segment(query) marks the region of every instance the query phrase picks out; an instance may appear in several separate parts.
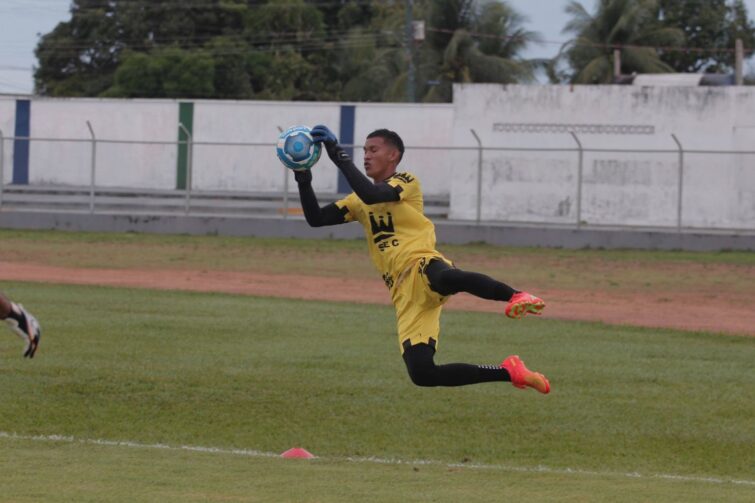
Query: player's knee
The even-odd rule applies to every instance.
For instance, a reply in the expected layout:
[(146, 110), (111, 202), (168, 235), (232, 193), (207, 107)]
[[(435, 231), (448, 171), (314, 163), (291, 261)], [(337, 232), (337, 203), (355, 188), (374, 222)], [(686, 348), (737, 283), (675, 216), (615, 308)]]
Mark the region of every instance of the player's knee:
[(405, 349), (404, 358), (408, 374), (411, 380), (415, 385), (425, 387), (432, 387), (438, 385), (437, 368), (433, 360), (434, 349), (430, 346), (425, 344), (421, 344)]
[(409, 376), (414, 384), (421, 386), (425, 388), (431, 388), (438, 385), (438, 381), (435, 377), (435, 374), (431, 372), (419, 371), (411, 372), (410, 370)]
[(438, 386), (438, 378), (434, 362), (429, 365), (411, 366), (407, 365), (406, 369), (409, 373), (409, 377), (416, 386), (429, 387)]

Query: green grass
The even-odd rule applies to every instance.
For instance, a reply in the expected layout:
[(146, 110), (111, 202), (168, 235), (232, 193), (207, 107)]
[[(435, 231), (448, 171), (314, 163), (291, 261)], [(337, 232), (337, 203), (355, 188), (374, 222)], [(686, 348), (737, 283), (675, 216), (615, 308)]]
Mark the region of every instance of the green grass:
[[(550, 377), (553, 389), (548, 397), (495, 383), (452, 389), (420, 389), (408, 381), (398, 350), (391, 307), (97, 287), (4, 283), (2, 288), (34, 309), (46, 330), (38, 357), (31, 361), (20, 358), (21, 344), (12, 334), (0, 339), (0, 430), (21, 437), (0, 437), (0, 482), (4, 499), (12, 501), (484, 501), (521, 496), (533, 501), (751, 501), (755, 493), (753, 460), (755, 401), (752, 373), (755, 345), (752, 338), (543, 320), (512, 321), (492, 314), (445, 312), (438, 360), (495, 363), (512, 352)], [(277, 453), (301, 445), (322, 458), (313, 462), (242, 456), (228, 452), (209, 453), (30, 439), (33, 435), (59, 435), (145, 444), (186, 445)], [(403, 460), (406, 464), (353, 463), (347, 456)], [(705, 482), (705, 478), (751, 481), (747, 484)], [(657, 477), (659, 473), (693, 478), (678, 480)]]

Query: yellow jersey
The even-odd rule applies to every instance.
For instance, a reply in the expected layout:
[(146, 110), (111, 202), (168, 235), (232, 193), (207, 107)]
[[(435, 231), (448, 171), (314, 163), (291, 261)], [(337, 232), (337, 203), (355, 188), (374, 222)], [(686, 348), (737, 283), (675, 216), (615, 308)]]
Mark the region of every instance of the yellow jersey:
[(436, 241), (434, 224), (423, 214), (423, 197), (420, 184), (416, 177), (409, 172), (394, 173), (385, 183), (400, 189), (399, 201), (366, 205), (354, 192), (335, 203), (341, 209), (346, 208), (345, 221), (358, 221), (363, 226), (369, 249), (370, 256), (375, 266), (382, 275), (387, 287), (392, 290), (400, 275), (421, 258), (431, 256), (442, 256), (435, 249)]

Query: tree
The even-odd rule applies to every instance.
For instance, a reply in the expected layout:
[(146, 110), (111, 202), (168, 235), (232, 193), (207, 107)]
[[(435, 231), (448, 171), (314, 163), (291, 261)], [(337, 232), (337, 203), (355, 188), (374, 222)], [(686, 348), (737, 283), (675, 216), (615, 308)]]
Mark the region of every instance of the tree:
[[(683, 33), (677, 28), (662, 26), (658, 20), (658, 0), (599, 0), (595, 13), (591, 14), (577, 1), (571, 0), (565, 11), (573, 17), (564, 28), (564, 32), (574, 34), (575, 38), (566, 43), (551, 67), (551, 78), (581, 84), (603, 84), (613, 82), (613, 49), (620, 49), (622, 73), (662, 73), (674, 71), (669, 65), (663, 62), (654, 46), (677, 46), (683, 43)], [(568, 63), (569, 71), (558, 73), (554, 70), (563, 58)]]
[[(236, 99), (406, 101), (409, 63), (405, 27), (407, 2), (376, 0), (206, 0), (71, 0), (71, 19), (61, 23), (39, 41), (36, 51), (39, 62), (35, 75), (37, 93), (55, 96), (193, 97)], [(429, 41), (411, 47), (416, 68), (415, 95), (427, 101), (450, 101), (452, 82), (517, 82), (532, 79), (532, 64), (518, 56), (526, 45), (537, 38), (523, 28), (524, 19), (505, 3), (491, 0), (414, 0), (414, 19), (428, 19)], [(190, 68), (202, 74), (194, 76), (180, 70)]]
[(755, 26), (748, 16), (747, 9), (742, 0), (660, 0), (659, 5), (661, 22), (663, 26), (678, 28), (684, 32), (685, 38), (684, 46), (691, 49), (687, 51), (662, 51), (662, 60), (678, 72), (730, 72), (734, 65), (734, 56), (733, 49), (737, 38), (742, 39), (745, 47), (755, 47)]
[(43, 36), (35, 50), (39, 65), (35, 72), (35, 86), (38, 93), (56, 96), (95, 96), (109, 87), (112, 83), (113, 75), (118, 64), (117, 44), (118, 32), (112, 5), (100, 0), (77, 0), (72, 3), (71, 11), (72, 17), (70, 21), (58, 24), (51, 33)]
[(161, 98), (207, 98), (215, 95), (214, 82), (215, 66), (210, 56), (204, 53), (193, 51), (186, 51), (176, 48), (157, 49), (150, 54), (140, 53), (129, 53), (124, 56), (123, 61), (116, 71), (113, 86), (100, 95), (108, 97), (137, 97), (146, 95), (150, 97)]
[[(405, 21), (405, 2), (388, 3), (384, 2), (372, 2), (368, 11), (358, 11), (352, 8), (341, 15), (341, 25), (347, 30), (335, 46), (336, 51), (334, 55), (335, 71), (344, 77), (342, 99), (356, 101), (406, 101), (405, 83), (407, 76), (408, 61), (406, 57), (404, 25)], [(367, 24), (354, 24), (354, 20), (360, 19)]]
[(452, 82), (488, 82), (505, 83), (526, 82), (534, 80), (534, 63), (524, 60), (518, 55), (530, 44), (539, 41), (539, 35), (523, 28), (525, 18), (504, 2), (465, 0), (438, 0), (433, 2), (430, 12), (430, 35), (429, 40), (431, 47), (441, 55), (436, 68), (438, 85), (429, 89), (425, 97), (425, 101), (451, 101)]

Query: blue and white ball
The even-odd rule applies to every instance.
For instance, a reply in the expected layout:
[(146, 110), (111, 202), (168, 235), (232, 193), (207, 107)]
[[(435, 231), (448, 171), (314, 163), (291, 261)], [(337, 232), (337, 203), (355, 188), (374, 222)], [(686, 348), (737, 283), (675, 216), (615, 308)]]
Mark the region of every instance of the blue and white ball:
[(278, 157), (287, 168), (294, 170), (307, 170), (312, 168), (316, 164), (320, 157), (321, 153), (321, 144), (313, 142), (310, 132), (312, 131), (306, 126), (292, 126), (279, 135), (276, 151)]

